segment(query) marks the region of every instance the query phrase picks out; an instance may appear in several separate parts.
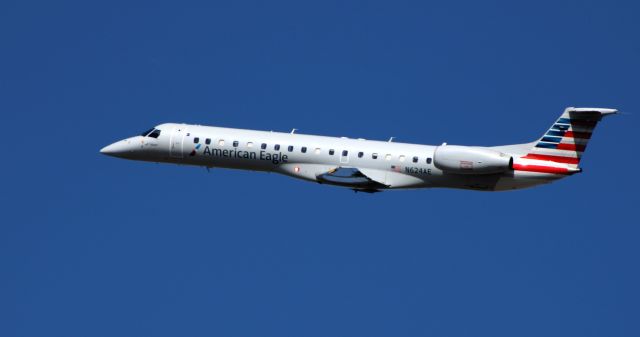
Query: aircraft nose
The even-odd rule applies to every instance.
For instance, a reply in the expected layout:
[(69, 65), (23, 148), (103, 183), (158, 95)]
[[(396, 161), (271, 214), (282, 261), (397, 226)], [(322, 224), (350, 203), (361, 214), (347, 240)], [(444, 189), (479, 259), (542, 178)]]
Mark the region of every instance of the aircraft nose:
[(126, 140), (122, 140), (106, 146), (101, 149), (100, 153), (111, 156), (117, 157), (121, 157), (125, 155), (131, 151), (131, 148)]

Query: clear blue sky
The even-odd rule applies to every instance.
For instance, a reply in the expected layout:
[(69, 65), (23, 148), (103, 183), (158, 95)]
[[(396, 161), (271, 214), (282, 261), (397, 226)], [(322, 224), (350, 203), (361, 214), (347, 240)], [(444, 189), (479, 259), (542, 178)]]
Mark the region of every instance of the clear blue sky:
[[(640, 77), (639, 8), (636, 2), (541, 2), (445, 1), (187, 2), (3, 1), (0, 5), (0, 112), (4, 149), (0, 169), (0, 336), (640, 336), (638, 181), (638, 81)], [(184, 167), (119, 160), (98, 154), (100, 147), (163, 122), (183, 122), (223, 126), (334, 135), (433, 144), (497, 145), (533, 141), (550, 125), (566, 106), (616, 107), (631, 114), (609, 118), (599, 126), (583, 161), (584, 173), (545, 187), (506, 193), (435, 190), (355, 194), (349, 190), (307, 183), (272, 174)]]

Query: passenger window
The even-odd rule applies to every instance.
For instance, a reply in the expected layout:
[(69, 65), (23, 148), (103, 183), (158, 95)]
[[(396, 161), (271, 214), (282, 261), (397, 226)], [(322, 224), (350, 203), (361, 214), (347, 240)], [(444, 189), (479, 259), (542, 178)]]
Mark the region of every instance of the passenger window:
[(195, 137), (193, 141), (194, 141), (195, 144), (199, 143), (199, 137)]
[(278, 144), (277, 143), (274, 147), (274, 150), (278, 151), (280, 149), (280, 145)]
[(372, 153), (372, 159), (377, 159), (378, 158), (378, 154), (376, 153)]
[(359, 152), (358, 154), (358, 158), (362, 158), (363, 156), (363, 152)]
[(307, 152), (307, 148), (306, 147), (302, 147), (301, 150), (302, 153), (306, 153)]
[(161, 132), (160, 130), (156, 129), (152, 131), (148, 136), (149, 137), (154, 138), (158, 138)]
[(427, 158), (426, 160), (427, 164), (431, 164), (432, 162), (432, 158)]
[(205, 141), (205, 144), (209, 145), (211, 143), (211, 139), (207, 138)]
[(288, 151), (291, 152), (293, 151), (294, 147), (292, 146), (288, 146)]
[(386, 154), (385, 159), (386, 160), (391, 160), (391, 154)]
[(248, 142), (247, 145), (248, 148), (252, 148), (253, 146), (253, 142)]
[(329, 150), (329, 155), (334, 155), (334, 152), (336, 152), (332, 149)]
[(267, 144), (266, 143), (262, 143), (261, 145), (261, 149), (263, 149), (263, 150), (267, 148)]
[(342, 155), (343, 157), (348, 155), (348, 151), (347, 150), (343, 150), (342, 153)]
[(413, 163), (417, 163), (419, 159), (417, 156), (414, 156), (413, 159)]
[(238, 141), (234, 141), (233, 143), (233, 147), (238, 147), (239, 143)]
[(218, 141), (218, 145), (220, 146), (224, 146), (225, 142), (223, 139), (221, 139)]
[(402, 154), (399, 158), (399, 161), (402, 162), (405, 160), (405, 156), (403, 155)]
[(321, 150), (320, 148), (316, 148), (315, 150), (315, 154), (320, 154)]

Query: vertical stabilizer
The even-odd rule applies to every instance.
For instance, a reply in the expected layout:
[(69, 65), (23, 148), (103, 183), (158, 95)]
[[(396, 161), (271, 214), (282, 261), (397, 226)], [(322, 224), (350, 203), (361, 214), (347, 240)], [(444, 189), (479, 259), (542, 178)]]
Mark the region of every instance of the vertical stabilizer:
[(523, 158), (565, 164), (572, 169), (577, 167), (582, 156), (597, 124), (604, 116), (617, 113), (617, 110), (604, 108), (578, 108), (568, 107), (563, 113), (545, 134), (538, 140), (530, 151)]

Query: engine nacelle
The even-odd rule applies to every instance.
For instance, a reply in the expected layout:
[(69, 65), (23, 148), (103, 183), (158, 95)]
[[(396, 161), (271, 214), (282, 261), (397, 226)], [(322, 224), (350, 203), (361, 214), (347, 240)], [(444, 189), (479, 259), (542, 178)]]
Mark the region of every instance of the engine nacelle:
[(434, 166), (439, 169), (447, 173), (466, 174), (492, 174), (505, 172), (511, 169), (513, 161), (512, 157), (504, 153), (484, 148), (450, 145), (443, 145), (436, 148), (434, 155)]

